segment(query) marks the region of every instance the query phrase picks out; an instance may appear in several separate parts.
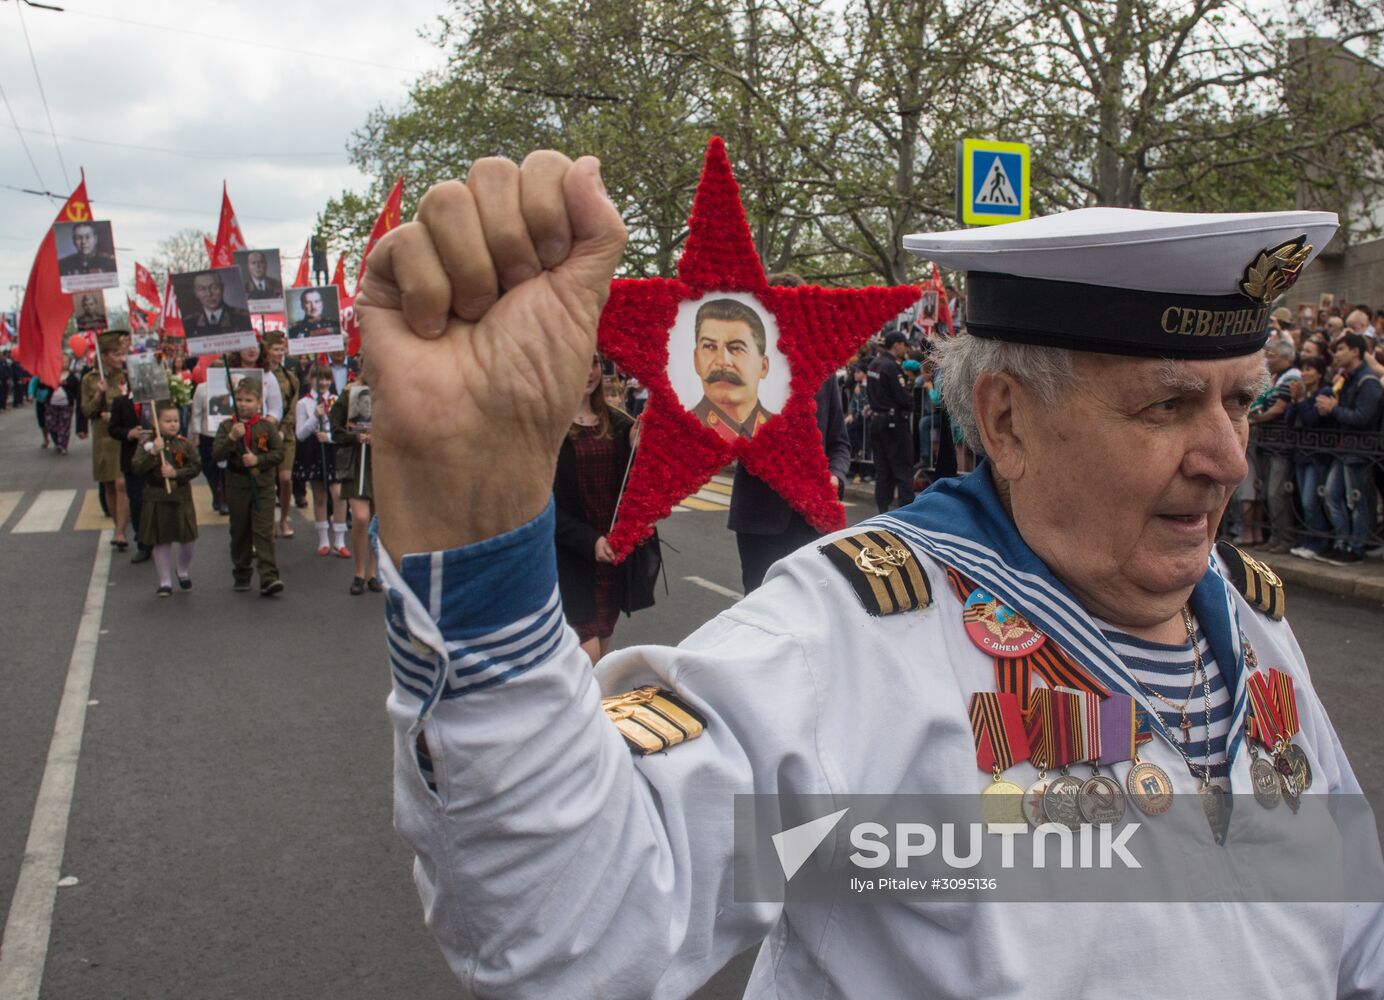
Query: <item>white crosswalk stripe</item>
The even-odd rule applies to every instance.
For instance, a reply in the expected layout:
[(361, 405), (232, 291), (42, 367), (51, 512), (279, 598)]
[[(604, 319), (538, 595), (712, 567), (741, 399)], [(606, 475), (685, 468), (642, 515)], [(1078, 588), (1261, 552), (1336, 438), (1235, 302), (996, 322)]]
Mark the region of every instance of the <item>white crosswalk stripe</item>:
[(20, 500), (23, 495), (21, 491), (4, 491), (0, 493), (0, 525), (3, 525), (9, 518), (18, 505)]
[(42, 490), (12, 530), (16, 534), (23, 534), (58, 531), (62, 528), (70, 508), (78, 493), (76, 489)]

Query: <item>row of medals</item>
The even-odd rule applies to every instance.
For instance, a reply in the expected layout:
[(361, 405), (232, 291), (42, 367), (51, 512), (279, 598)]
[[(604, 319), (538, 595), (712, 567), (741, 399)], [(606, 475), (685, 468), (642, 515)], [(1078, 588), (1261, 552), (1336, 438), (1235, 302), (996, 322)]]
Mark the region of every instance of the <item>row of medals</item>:
[[(1043, 770), (1027, 790), (999, 776), (984, 790), (983, 810), (986, 823), (1016, 823), (1024, 821), (1035, 828), (1046, 822), (1078, 829), (1082, 824), (1113, 825), (1121, 822), (1126, 812), (1126, 795), (1140, 811), (1149, 816), (1159, 816), (1171, 809), (1173, 792), (1171, 779), (1160, 766), (1134, 757), (1122, 790), (1119, 782), (1093, 766), (1093, 774), (1084, 780), (1063, 771), (1050, 779)], [(1280, 740), (1271, 762), (1251, 747), (1251, 782), (1255, 799), (1265, 809), (1274, 809), (1282, 798), (1294, 812), (1298, 811), (1300, 796), (1312, 786), (1312, 772), (1304, 751), (1291, 742)], [(1219, 816), (1230, 807), (1218, 785), (1204, 785), (1201, 795), (1208, 817)]]
[[(994, 773), (992, 783), (982, 792), (982, 815), (987, 823), (1027, 823), (1036, 828), (1046, 822), (1061, 824), (1075, 830), (1083, 824), (1117, 825), (1126, 813), (1126, 795), (1119, 782), (1092, 764), (1093, 774), (1084, 780), (1069, 774), (1064, 766), (1058, 776), (1050, 779), (1042, 767), (1038, 779), (1026, 790)], [(1271, 749), (1272, 761), (1260, 756), (1251, 739), (1251, 783), (1256, 801), (1266, 809), (1276, 808), (1281, 797), (1296, 814), (1301, 796), (1312, 784), (1312, 772), (1304, 752), (1285, 737)], [(1146, 815), (1159, 816), (1171, 809), (1173, 790), (1169, 774), (1156, 764), (1140, 760), (1136, 750), (1125, 783), (1129, 799)], [(1198, 793), (1205, 813), (1219, 841), (1224, 835), (1230, 812), (1230, 800), (1221, 787), (1204, 781)], [(994, 654), (979, 628), (967, 623), (967, 632), (982, 650)], [(1246, 665), (1250, 670), (1259, 665), (1251, 645), (1241, 636), (1246, 648)], [(990, 597), (978, 588), (965, 604)]]

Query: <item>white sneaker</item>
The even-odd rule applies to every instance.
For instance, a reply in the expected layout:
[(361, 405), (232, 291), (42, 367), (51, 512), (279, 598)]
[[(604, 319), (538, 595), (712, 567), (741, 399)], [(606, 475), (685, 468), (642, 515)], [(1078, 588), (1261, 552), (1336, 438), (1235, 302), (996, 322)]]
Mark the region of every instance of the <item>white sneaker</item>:
[(1319, 556), (1316, 551), (1304, 545), (1305, 546), (1296, 546), (1289, 550), (1291, 555), (1307, 560), (1318, 560)]

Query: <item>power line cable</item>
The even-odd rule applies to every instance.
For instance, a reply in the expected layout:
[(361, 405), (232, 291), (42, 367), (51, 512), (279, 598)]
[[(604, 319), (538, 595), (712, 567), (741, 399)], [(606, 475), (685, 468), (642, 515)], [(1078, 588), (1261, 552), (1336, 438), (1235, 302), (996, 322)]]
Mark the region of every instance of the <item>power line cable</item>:
[[(153, 205), (112, 200), (103, 197), (90, 200), (95, 205), (140, 209), (158, 213), (206, 217), (211, 214), (203, 210), (196, 210), (166, 205)], [(237, 212), (237, 217), (253, 221), (277, 224), (292, 223), (298, 220), (244, 214)], [(51, 197), (60, 197), (46, 190), (38, 191), (0, 182), (0, 188), (22, 193)]]
[(23, 3), (17, 3), (15, 8), (19, 17), (41, 100), (47, 119), (50, 133), (53, 137), (53, 141), (66, 186), (70, 189), (71, 185), (53, 123), (51, 112), (46, 96), (25, 21), (22, 13)]
[(44, 193), (51, 199), (55, 197), (51, 192), (47, 192), (47, 186), (24, 136), (23, 131), (18, 125), (16, 118), (2, 84), (0, 84), (0, 97), (9, 113), (14, 129), (19, 133), (19, 137), (25, 153), (38, 181), (41, 192), (28, 192), (32, 193)]
[[(206, 150), (188, 150), (126, 143), (62, 134), (55, 136), (61, 140), (129, 150), (183, 156), (196, 159), (223, 159), (232, 157), (249, 159), (260, 158), (312, 158), (349, 157), (346, 151), (265, 152), (257, 151), (251, 154), (243, 150), (226, 151)], [(8, 127), (20, 132), (38, 135), (49, 135), (50, 133), (37, 129), (31, 129), (18, 126), (6, 126), (0, 122), (0, 127)]]

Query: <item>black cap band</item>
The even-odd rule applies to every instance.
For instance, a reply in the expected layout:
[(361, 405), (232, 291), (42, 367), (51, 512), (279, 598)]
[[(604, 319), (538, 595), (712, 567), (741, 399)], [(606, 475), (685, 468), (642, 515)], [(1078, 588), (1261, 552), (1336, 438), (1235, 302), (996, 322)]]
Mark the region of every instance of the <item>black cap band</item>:
[(1235, 357), (1261, 350), (1267, 338), (1270, 307), (1239, 294), (1211, 296), (1141, 291), (1078, 283), (1025, 278), (990, 272), (968, 272), (967, 332), (983, 338), (1109, 354), (1187, 359)]

